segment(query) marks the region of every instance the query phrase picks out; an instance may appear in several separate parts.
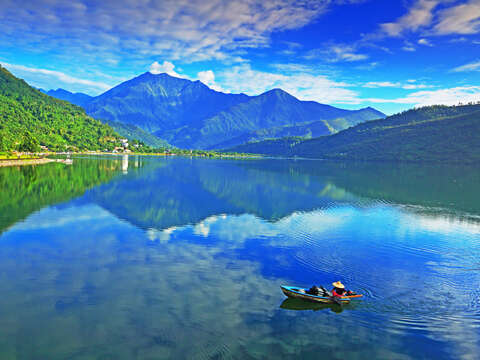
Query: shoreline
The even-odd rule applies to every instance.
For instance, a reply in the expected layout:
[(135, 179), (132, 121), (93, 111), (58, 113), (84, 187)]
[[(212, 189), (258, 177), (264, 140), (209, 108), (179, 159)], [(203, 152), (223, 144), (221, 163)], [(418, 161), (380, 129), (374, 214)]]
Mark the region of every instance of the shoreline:
[[(125, 153), (118, 153), (96, 152), (73, 152), (69, 155), (93, 155), (98, 156), (96, 155), (103, 156), (125, 156), (123, 155), (132, 156), (161, 156), (168, 157), (172, 156), (189, 157), (217, 158), (234, 158), (238, 159), (259, 158), (263, 158), (263, 156), (255, 154), (244, 155), (222, 154), (210, 155), (183, 153), (179, 154), (175, 153), (137, 153), (133, 152)], [(52, 155), (65, 155), (63, 154), (49, 154)]]
[(14, 166), (33, 165), (37, 165), (49, 163), (55, 161), (55, 159), (41, 158), (39, 159), (24, 159), (4, 160), (0, 161), (0, 167)]
[(1, 160), (0, 163), (0, 167), (16, 166), (37, 165), (41, 165), (53, 162), (62, 163), (66, 164), (67, 165), (69, 164), (66, 160), (62, 159), (42, 158), (38, 158), (40, 159), (25, 159), (5, 160)]

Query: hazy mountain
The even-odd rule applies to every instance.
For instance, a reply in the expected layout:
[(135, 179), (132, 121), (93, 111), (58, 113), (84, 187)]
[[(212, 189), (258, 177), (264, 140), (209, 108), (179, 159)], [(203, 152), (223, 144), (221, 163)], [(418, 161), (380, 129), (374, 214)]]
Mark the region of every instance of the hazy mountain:
[[(331, 134), (341, 130), (371, 119), (375, 119), (384, 118), (384, 114), (372, 108), (366, 108), (354, 111), (343, 110), (334, 108), (334, 109), (342, 111), (337, 114), (339, 116), (332, 119), (328, 119), (328, 115), (324, 115), (324, 120), (309, 121), (308, 118), (311, 114), (315, 114), (319, 111), (306, 112), (304, 115), (305, 122), (300, 122), (294, 125), (286, 125), (263, 128), (249, 132), (244, 132), (240, 135), (209, 147), (211, 148), (222, 149), (250, 142), (286, 137), (295, 137), (312, 138)], [(278, 113), (285, 113), (279, 110)], [(300, 118), (300, 114), (297, 114), (298, 118)], [(330, 115), (335, 117), (335, 114)]]
[[(172, 145), (185, 148), (212, 148), (228, 141), (233, 145), (235, 137), (240, 141), (250, 133), (259, 131), (254, 139), (261, 139), (263, 135), (258, 135), (264, 132), (267, 137), (276, 133), (295, 132), (305, 134), (309, 132), (314, 136), (333, 133), (363, 121), (385, 117), (382, 113), (370, 108), (352, 111), (341, 109), (311, 101), (301, 101), (280, 89), (275, 89), (260, 95), (251, 97), (243, 94), (228, 94), (214, 91), (199, 81), (192, 81), (163, 74), (154, 75), (148, 72), (115, 87), (90, 101), (85, 107), (91, 116), (137, 126), (166, 140)], [(302, 128), (279, 131), (275, 129), (281, 127), (298, 127)], [(323, 125), (319, 123), (304, 127), (308, 124), (323, 121)]]
[[(315, 136), (331, 134), (338, 130), (351, 126), (347, 119), (352, 119), (353, 123), (357, 123), (357, 115), (363, 122), (362, 110), (354, 112), (310, 101), (301, 101), (281, 89), (273, 89), (227, 109), (210, 118), (206, 119), (197, 126), (193, 126), (177, 131), (164, 133), (163, 137), (169, 141), (181, 147), (192, 146), (196, 148), (219, 148), (221, 143), (235, 139), (240, 140), (249, 133), (256, 132), (257, 138), (262, 131), (266, 137), (273, 136), (279, 127), (289, 127), (305, 126), (306, 124), (323, 120), (323, 124), (317, 124)], [(368, 110), (371, 120), (385, 116), (381, 113), (373, 114)], [(339, 120), (334, 122), (330, 120)]]
[(83, 93), (73, 93), (63, 89), (59, 88), (55, 90), (46, 91), (42, 89), (39, 90), (48, 95), (58, 99), (67, 101), (73, 104), (83, 107), (89, 102), (93, 99), (93, 97)]
[(411, 110), (382, 119), (363, 123), (330, 136), (324, 136), (307, 140), (296, 137), (269, 140), (246, 144), (234, 147), (228, 150), (273, 155), (310, 157), (315, 158), (361, 160), (392, 161), (403, 161), (414, 162), (418, 161), (471, 163), (480, 161), (480, 104), (460, 106), (432, 106)]

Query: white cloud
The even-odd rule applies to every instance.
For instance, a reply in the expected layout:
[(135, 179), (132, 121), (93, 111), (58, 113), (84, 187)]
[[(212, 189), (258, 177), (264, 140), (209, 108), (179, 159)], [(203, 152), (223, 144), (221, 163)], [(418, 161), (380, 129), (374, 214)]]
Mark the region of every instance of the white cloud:
[(440, 233), (445, 234), (452, 234), (456, 235), (460, 233), (470, 233), (476, 235), (480, 234), (480, 225), (478, 222), (468, 221), (468, 217), (464, 219), (452, 217), (432, 216), (418, 216), (416, 213), (415, 216), (411, 215), (410, 224), (414, 223), (413, 222), (413, 218), (416, 217), (417, 227), (420, 227), (430, 232)]
[(419, 84), (404, 84), (400, 87), (407, 90), (418, 89), (422, 89), (435, 87), (431, 85)]
[(340, 44), (335, 44), (325, 47), (327, 48), (315, 49), (311, 50), (304, 56), (306, 59), (310, 59), (321, 58), (328, 62), (351, 62), (360, 61), (368, 59), (368, 55), (359, 53), (354, 45)]
[(214, 90), (224, 92), (226, 91), (219, 85), (215, 82), (215, 75), (213, 71), (211, 70), (205, 70), (207, 71), (202, 71), (197, 74), (197, 77), (200, 81)]
[[(382, 32), (387, 35), (396, 37), (408, 32), (416, 32), (423, 29), (428, 33), (432, 35), (474, 34), (480, 31), (480, 0), (470, 0), (464, 3), (446, 7), (447, 5), (456, 3), (452, 0), (417, 0), (407, 13), (393, 22), (385, 23), (380, 25)], [(443, 8), (436, 11), (439, 7), (439, 5), (443, 5)], [(408, 46), (405, 48), (409, 49), (412, 47)]]
[(366, 101), (377, 103), (388, 103), (409, 104), (413, 104), (417, 106), (424, 106), (441, 104), (448, 105), (455, 105), (461, 102), (464, 103), (480, 101), (480, 86), (463, 86), (461, 87), (450, 88), (435, 90), (413, 92), (405, 97), (392, 99), (381, 99), (377, 98), (363, 99)]
[(464, 43), (468, 41), (469, 40), (465, 37), (457, 37), (459, 38), (454, 38), (448, 41), (451, 43)]
[(4, 67), (11, 71), (17, 76), (23, 78), (27, 74), (33, 86), (41, 87), (42, 82), (45, 78), (54, 79), (61, 84), (72, 85), (81, 85), (84, 89), (85, 85), (89, 89), (105, 91), (111, 88), (111, 85), (101, 82), (78, 78), (72, 76), (59, 71), (37, 68), (33, 68), (18, 64), (2, 63)]
[(166, 243), (170, 240), (171, 236), (177, 229), (177, 227), (171, 227), (162, 230), (158, 230), (154, 228), (150, 228), (146, 231), (146, 235), (149, 240), (152, 241), (158, 241), (162, 243)]
[(385, 87), (396, 88), (401, 88), (406, 90), (421, 89), (433, 87), (434, 86), (422, 84), (412, 84), (413, 80), (407, 80), (408, 84), (403, 84), (399, 82), (391, 82), (387, 81), (381, 82), (368, 82), (363, 85), (363, 87), (368, 88), (381, 88)]
[(387, 34), (391, 36), (399, 36), (406, 31), (415, 31), (422, 27), (430, 25), (433, 18), (432, 10), (441, 2), (438, 0), (420, 0), (414, 4), (407, 14), (401, 17), (394, 22), (381, 24), (381, 29)]
[[(183, 78), (193, 80), (185, 75), (175, 71), (175, 65), (171, 62), (165, 61), (161, 64), (156, 61), (150, 65), (149, 72), (153, 74), (167, 73), (168, 75), (180, 78)], [(215, 82), (215, 73), (211, 70), (207, 70), (205, 71), (199, 71), (196, 78), (209, 87), (214, 90), (219, 91), (226, 92), (220, 85)]]
[(339, 46), (335, 46), (330, 49), (331, 51), (335, 56), (332, 60), (333, 61), (346, 61), (348, 62), (364, 60), (368, 58), (368, 56), (364, 54), (355, 53), (354, 49), (351, 47)]
[(433, 29), (435, 33), (439, 35), (456, 34), (474, 34), (480, 31), (480, 0), (471, 0), (466, 3), (457, 5), (440, 11), (439, 14), (439, 20)]
[(162, 0), (117, 2), (113, 1), (92, 2), (87, 0), (80, 0), (70, 3), (60, 0), (23, 0), (21, 7), (14, 0), (5, 0), (0, 3), (0, 30), (5, 36), (4, 40), (16, 38), (21, 42), (17, 46), (34, 47), (40, 45), (57, 49), (61, 48), (78, 53), (87, 51), (91, 54), (96, 54), (107, 50), (131, 58), (144, 58), (148, 56), (162, 56), (172, 60), (192, 61), (210, 59), (223, 59), (235, 56), (235, 49), (268, 46), (271, 33), (291, 29), (299, 28), (309, 23), (329, 8), (332, 2), (328, 0), (311, 1), (281, 0), (242, 0), (234, 1), (214, 0), (210, 1), (198, 0)]
[(215, 79), (215, 76), (212, 70), (208, 70), (206, 71), (202, 71), (197, 74), (198, 79), (202, 82), (208, 85), (209, 84), (214, 83)]
[(149, 72), (153, 74), (167, 73), (168, 75), (181, 78), (185, 78), (185, 76), (178, 73), (174, 70), (175, 66), (174, 64), (168, 61), (164, 61), (161, 65), (156, 61), (150, 65)]
[(348, 88), (350, 84), (334, 81), (324, 75), (316, 73), (313, 71), (294, 71), (287, 75), (281, 73), (260, 71), (252, 69), (249, 64), (245, 64), (234, 67), (220, 74), (221, 82), (222, 86), (232, 92), (242, 92), (252, 95), (257, 95), (273, 88), (280, 88), (302, 100), (309, 100), (318, 101), (322, 103), (351, 103), (355, 104), (359, 103), (358, 93)]
[(426, 46), (433, 47), (433, 45), (428, 39), (422, 38), (418, 40), (418, 44)]
[(273, 68), (282, 72), (309, 72), (311, 71), (311, 67), (305, 64), (291, 63), (280, 63), (276, 64), (269, 65)]
[[(184, 74), (179, 73), (175, 71), (175, 65), (171, 62), (165, 61), (161, 64), (156, 61), (150, 65), (149, 72), (153, 74), (167, 73), (168, 75), (184, 79), (195, 80)], [(225, 92), (229, 92), (222, 88), (215, 80), (215, 73), (211, 70), (205, 70), (197, 73), (197, 79), (212, 89), (216, 91)]]
[(406, 40), (404, 43), (404, 47), (403, 45), (402, 50), (410, 52), (412, 52), (416, 51), (416, 49), (414, 45), (409, 41)]
[(401, 85), (398, 83), (394, 83), (386, 81), (387, 82), (367, 82), (367, 83), (363, 85), (363, 87), (370, 88), (389, 87), (398, 87)]
[(461, 72), (476, 71), (480, 71), (480, 60), (478, 61), (477, 61), (470, 63), (457, 67), (452, 70), (454, 72)]

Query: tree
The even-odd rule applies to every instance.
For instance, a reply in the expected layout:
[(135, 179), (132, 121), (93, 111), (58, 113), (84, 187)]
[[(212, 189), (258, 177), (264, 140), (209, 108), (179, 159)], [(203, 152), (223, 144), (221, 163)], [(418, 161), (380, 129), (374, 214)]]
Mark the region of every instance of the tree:
[(40, 149), (39, 143), (37, 139), (28, 131), (25, 131), (22, 142), (19, 146), (19, 151), (24, 152), (29, 152), (33, 153), (34, 152), (38, 152)]

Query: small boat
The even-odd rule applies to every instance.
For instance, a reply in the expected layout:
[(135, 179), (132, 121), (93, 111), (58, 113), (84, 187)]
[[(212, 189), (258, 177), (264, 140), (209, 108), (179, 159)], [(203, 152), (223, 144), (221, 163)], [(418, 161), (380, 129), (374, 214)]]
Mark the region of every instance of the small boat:
[(331, 296), (314, 295), (307, 293), (307, 289), (299, 288), (300, 287), (285, 286), (281, 286), (282, 291), (287, 297), (300, 299), (308, 301), (313, 302), (328, 304), (332, 304), (340, 302), (342, 304), (348, 304), (352, 299), (359, 298), (363, 296), (362, 294), (357, 294), (346, 296), (339, 297), (333, 300)]

